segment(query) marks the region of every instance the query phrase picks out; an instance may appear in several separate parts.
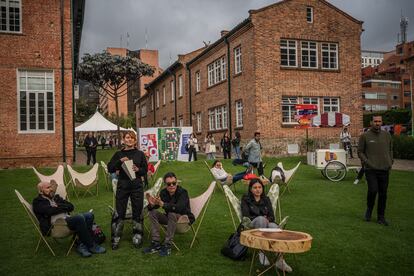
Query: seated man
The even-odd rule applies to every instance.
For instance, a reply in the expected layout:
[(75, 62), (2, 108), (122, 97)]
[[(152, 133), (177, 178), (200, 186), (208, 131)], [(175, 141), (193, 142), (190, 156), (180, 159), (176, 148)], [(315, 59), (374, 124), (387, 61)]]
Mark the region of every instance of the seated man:
[(220, 181), (222, 184), (226, 183), (230, 183), (232, 184), (242, 179), (246, 173), (251, 171), (252, 168), (248, 168), (246, 171), (237, 173), (233, 176), (225, 171), (223, 167), (221, 162), (219, 160), (215, 160), (210, 170), (216, 180)]
[[(189, 198), (187, 191), (183, 188), (177, 185), (177, 179), (175, 174), (169, 171), (163, 178), (164, 183), (166, 184), (166, 188), (162, 189), (159, 197), (153, 197), (147, 193), (149, 216), (151, 224), (151, 246), (144, 249), (144, 254), (159, 252), (159, 256), (169, 256), (171, 253), (171, 246), (176, 229), (177, 223), (181, 216), (187, 216), (190, 224), (192, 224), (195, 220), (194, 216), (191, 212)], [(167, 228), (163, 247), (160, 243), (160, 224), (167, 225)], [(162, 213), (157, 210), (160, 207), (164, 209), (165, 213)]]
[(41, 231), (44, 236), (49, 235), (51, 229), (58, 218), (61, 218), (65, 220), (69, 229), (77, 234), (80, 242), (76, 249), (82, 257), (88, 257), (92, 255), (92, 253), (98, 254), (99, 253), (105, 253), (106, 249), (94, 243), (92, 237), (92, 228), (94, 217), (93, 213), (87, 213), (70, 216), (69, 212), (73, 211), (74, 207), (71, 203), (65, 200), (55, 193), (57, 186), (56, 182), (52, 180), (51, 182), (41, 182), (37, 185), (39, 194), (33, 201), (33, 210), (39, 222)]

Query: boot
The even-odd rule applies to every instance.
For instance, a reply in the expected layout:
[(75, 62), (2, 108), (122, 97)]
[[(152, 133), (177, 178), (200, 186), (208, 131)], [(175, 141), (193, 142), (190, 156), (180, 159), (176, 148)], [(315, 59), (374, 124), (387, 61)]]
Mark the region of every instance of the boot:
[(140, 248), (142, 246), (143, 240), (143, 231), (142, 224), (138, 222), (133, 220), (133, 235), (132, 240), (133, 244), (136, 248)]

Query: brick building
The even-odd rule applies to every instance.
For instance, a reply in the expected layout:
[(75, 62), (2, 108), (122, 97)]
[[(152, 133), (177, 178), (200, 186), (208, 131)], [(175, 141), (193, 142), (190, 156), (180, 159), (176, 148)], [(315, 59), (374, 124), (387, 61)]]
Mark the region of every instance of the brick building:
[(73, 139), (73, 90), (74, 70), (77, 66), (85, 4), (84, 0), (74, 0), (48, 1), (46, 6), (45, 1), (25, 0), (2, 0), (0, 4), (0, 83), (1, 90), (0, 113), (0, 140), (2, 144), (0, 151), (0, 168), (34, 165), (48, 165), (53, 166), (59, 163), (65, 162), (72, 163), (74, 154)]
[[(126, 56), (130, 56), (135, 57), (139, 59), (143, 62), (156, 68), (153, 76), (144, 76), (140, 78), (135, 82), (127, 85), (127, 93), (118, 99), (119, 111), (120, 116), (125, 116), (131, 113), (135, 113), (135, 100), (142, 96), (146, 93), (144, 86), (158, 76), (162, 71), (159, 67), (158, 58), (158, 50), (150, 50), (144, 49), (133, 51), (129, 50), (125, 48), (107, 48), (107, 52), (112, 55)], [(116, 112), (115, 102), (112, 98), (105, 96), (100, 96), (99, 100), (101, 112), (105, 115), (109, 115)]]
[[(297, 128), (295, 104), (317, 104), (319, 113), (333, 111), (348, 114), (351, 118), (353, 137), (357, 135), (362, 126), (361, 83), (361, 60), (360, 37), (362, 30), (362, 23), (324, 0), (285, 0), (257, 10), (249, 10), (249, 17), (229, 31), (222, 31), (220, 38), (184, 65), (181, 61), (170, 66), (172, 70), (181, 70), (183, 77), (183, 100), (163, 97), (172, 91), (167, 79), (161, 87), (149, 87), (149, 93), (139, 100), (141, 127), (172, 125), (171, 119), (182, 118), (184, 125), (192, 125), (200, 138), (204, 138), (207, 132), (212, 132), (217, 140), (228, 130), (233, 136), (235, 131), (239, 131), (244, 141), (252, 138), (254, 131), (261, 131), (263, 146), (268, 153), (277, 154), (286, 154), (287, 142), (304, 144), (305, 130)], [(338, 140), (340, 128), (321, 128), (308, 131), (310, 138), (317, 139), (324, 143), (330, 140)], [(147, 108), (155, 98), (155, 115), (149, 116)], [(158, 98), (164, 101), (158, 107)]]

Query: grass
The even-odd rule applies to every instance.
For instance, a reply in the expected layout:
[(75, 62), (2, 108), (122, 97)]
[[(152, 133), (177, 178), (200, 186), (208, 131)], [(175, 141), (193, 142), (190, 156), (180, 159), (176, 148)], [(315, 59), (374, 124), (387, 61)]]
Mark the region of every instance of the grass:
[[(301, 165), (291, 184), (291, 193), (286, 192), (281, 200), (282, 216), (290, 216), (287, 229), (307, 232), (313, 236), (312, 249), (306, 253), (286, 256), (286, 260), (293, 268), (293, 275), (412, 275), (414, 271), (412, 262), (414, 258), (412, 236), (414, 229), (413, 186), (409, 184), (414, 177), (414, 172), (393, 171), (391, 175), (386, 215), (391, 225), (386, 228), (373, 222), (369, 223), (362, 221), (366, 198), (366, 184), (352, 185), (355, 175), (351, 172), (341, 183), (334, 183), (323, 179), (319, 171), (310, 166)], [(234, 231), (224, 196), (220, 190), (216, 189), (199, 232), (200, 245), (196, 243), (192, 250), (187, 248), (192, 238), (190, 234), (176, 236), (176, 242), (182, 248), (181, 252), (174, 251), (171, 257), (162, 258), (155, 254), (148, 256), (133, 248), (131, 244), (131, 227), (128, 223), (124, 230), (124, 235), (118, 251), (110, 251), (110, 218), (107, 206), (112, 203), (112, 192), (105, 190), (104, 179), (100, 174), (100, 187), (99, 197), (88, 196), (82, 199), (70, 198), (75, 206), (75, 213), (94, 209), (96, 222), (102, 226), (107, 237), (104, 245), (108, 250), (106, 254), (84, 259), (80, 258), (73, 250), (68, 257), (63, 257), (68, 245), (67, 240), (52, 244), (58, 256), (54, 258), (43, 244), (38, 253), (34, 254), (37, 238), (34, 229), (14, 193), (14, 189), (18, 189), (29, 202), (37, 195), (35, 187), (37, 180), (31, 169), (0, 170), (0, 246), (1, 275), (55, 274), (68, 275), (105, 275), (114, 274), (139, 275), (164, 275), (168, 274), (203, 275), (245, 275), (249, 272), (250, 261), (236, 262), (232, 261), (220, 255), (220, 250), (230, 234)], [(211, 178), (202, 160), (191, 163), (168, 162), (161, 165), (158, 177), (169, 171), (174, 171), (182, 181), (182, 185), (194, 196), (201, 194), (209, 185)], [(108, 161), (114, 151), (98, 151), (98, 160)], [(286, 158), (282, 161), (288, 169), (292, 167), (300, 158)], [(241, 167), (233, 167), (227, 159), (223, 165), (229, 172), (239, 172)], [(266, 176), (269, 172), (271, 166), (281, 159), (267, 159)], [(239, 183), (236, 191), (239, 197), (246, 191), (246, 187)], [(54, 169), (40, 169), (44, 173), (51, 173)], [(77, 170), (86, 170), (87, 166), (79, 166)], [(147, 232), (145, 246), (149, 244)]]

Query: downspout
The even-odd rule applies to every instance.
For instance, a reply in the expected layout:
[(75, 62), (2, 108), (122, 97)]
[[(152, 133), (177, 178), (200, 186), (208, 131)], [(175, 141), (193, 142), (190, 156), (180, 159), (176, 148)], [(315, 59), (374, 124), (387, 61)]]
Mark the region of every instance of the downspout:
[(231, 69), (230, 62), (230, 45), (226, 36), (224, 39), (224, 41), (227, 46), (227, 76), (228, 82), (227, 80), (228, 88), (228, 124), (229, 136), (231, 140), (232, 134), (232, 123), (231, 100), (231, 82), (230, 75), (231, 77), (230, 70)]
[(189, 79), (189, 118), (190, 126), (193, 126), (192, 117), (192, 91), (191, 74), (191, 70), (189, 66), (187, 64), (186, 68), (187, 67)]
[(74, 80), (75, 72), (76, 68), (73, 66), (75, 63), (74, 47), (73, 45), (74, 41), (73, 24), (73, 0), (70, 1), (71, 7), (70, 6), (71, 22), (71, 28), (72, 48), (72, 128), (73, 138), (72, 145), (73, 163), (77, 162), (76, 161), (76, 148), (75, 127), (75, 109), (76, 111), (75, 104), (75, 99), (74, 95), (75, 91), (74, 92), (75, 78)]
[(64, 64), (65, 66), (64, 59), (64, 0), (60, 0), (60, 9), (61, 37), (61, 110), (62, 132), (62, 154), (64, 164), (66, 161), (66, 152), (65, 143), (66, 139), (65, 128), (65, 114), (64, 116), (65, 111), (64, 98), (65, 98), (64, 91), (65, 88), (64, 83), (64, 69), (65, 71)]
[(153, 107), (152, 105), (153, 111), (153, 117), (154, 127), (156, 127), (156, 96), (154, 90), (155, 89), (151, 89), (152, 95), (152, 99)]

